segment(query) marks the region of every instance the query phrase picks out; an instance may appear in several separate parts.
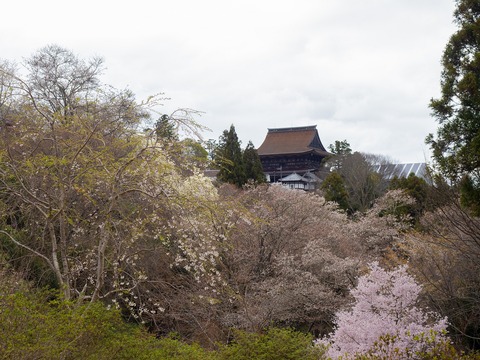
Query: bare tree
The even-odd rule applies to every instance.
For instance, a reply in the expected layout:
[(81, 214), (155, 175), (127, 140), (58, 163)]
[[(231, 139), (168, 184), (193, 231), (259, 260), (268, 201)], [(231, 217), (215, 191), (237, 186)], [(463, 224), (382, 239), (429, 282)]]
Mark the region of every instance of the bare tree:
[(357, 212), (365, 212), (372, 207), (376, 199), (385, 194), (388, 184), (385, 174), (377, 171), (378, 163), (388, 161), (384, 158), (377, 155), (365, 154), (356, 152), (352, 153), (342, 154), (341, 158), (337, 158), (337, 161), (341, 160), (341, 164), (336, 164), (333, 171), (325, 180), (325, 185), (322, 187), (325, 193), (325, 197), (331, 201), (339, 200), (343, 209), (350, 214)]
[(471, 348), (477, 348), (480, 341), (480, 330), (478, 326), (480, 319), (480, 285), (479, 281), (480, 267), (480, 218), (472, 216), (470, 211), (462, 206), (455, 191), (451, 190), (442, 192), (441, 202), (445, 202), (446, 198), (450, 199), (449, 203), (438, 208), (432, 212), (425, 214), (422, 219), (424, 234), (413, 233), (410, 237), (408, 253), (415, 268), (425, 283), (431, 306), (441, 313), (449, 318), (452, 336), (456, 337), (458, 343), (462, 343)]

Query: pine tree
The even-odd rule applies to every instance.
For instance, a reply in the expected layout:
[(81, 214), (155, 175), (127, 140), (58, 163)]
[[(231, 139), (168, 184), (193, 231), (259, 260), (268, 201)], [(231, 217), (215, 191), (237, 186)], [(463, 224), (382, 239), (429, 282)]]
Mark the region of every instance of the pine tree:
[(217, 178), (221, 181), (234, 184), (240, 187), (245, 184), (247, 179), (245, 170), (245, 166), (239, 140), (233, 124), (232, 124), (229, 130), (225, 130), (220, 138), (218, 147), (216, 150), (215, 161), (220, 170)]
[(164, 114), (156, 121), (155, 128), (155, 134), (157, 137), (157, 139), (162, 139), (168, 141), (176, 141), (178, 140), (178, 136), (173, 122), (168, 115)]
[(465, 205), (469, 206), (476, 214), (480, 216), (480, 205), (477, 201), (480, 197), (480, 4), (478, 0), (457, 0), (457, 6), (454, 15), (455, 22), (459, 28), (457, 32), (452, 35), (445, 49), (442, 60), (443, 70), (441, 80), (441, 98), (431, 100), (430, 107), (433, 111), (432, 115), (436, 118), (440, 125), (435, 136), (431, 133), (425, 141), (430, 145), (433, 152), (433, 157), (441, 173), (454, 183), (459, 183), (463, 189), (462, 199)]
[(348, 211), (350, 207), (349, 204), (349, 198), (345, 183), (341, 175), (337, 172), (331, 172), (325, 179), (321, 184), (321, 188), (324, 193), (325, 200), (331, 202), (336, 202), (342, 210)]
[(252, 180), (256, 183), (264, 183), (266, 180), (262, 165), (256, 149), (250, 140), (243, 153), (243, 159), (245, 166), (246, 173), (246, 177), (248, 180)]

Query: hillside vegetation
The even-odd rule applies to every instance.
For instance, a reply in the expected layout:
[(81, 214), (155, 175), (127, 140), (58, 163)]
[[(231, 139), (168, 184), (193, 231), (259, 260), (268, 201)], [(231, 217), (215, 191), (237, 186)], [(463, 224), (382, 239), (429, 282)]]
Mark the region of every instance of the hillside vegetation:
[[(195, 121), (196, 111), (181, 109), (159, 116), (156, 109), (165, 99), (158, 95), (139, 102), (131, 91), (115, 89), (99, 81), (104, 65), (102, 59), (80, 59), (68, 50), (52, 44), (38, 51), (20, 66), (4, 60), (0, 64), (0, 359), (325, 359), (329, 357), (347, 359), (475, 359), (480, 345), (480, 226), (478, 194), (478, 152), (468, 150), (478, 142), (478, 121), (465, 88), (457, 89), (464, 108), (450, 107), (450, 97), (431, 103), (444, 128), (427, 139), (436, 152), (430, 182), (413, 176), (388, 182), (368, 167), (368, 156), (349, 151), (329, 160), (338, 166), (321, 189), (308, 193), (263, 183), (258, 158), (251, 142), (242, 154), (233, 126), (224, 133), (216, 153), (196, 137), (204, 128)], [(466, 116), (473, 133), (466, 149), (448, 136), (448, 115), (454, 127)], [(208, 151), (217, 155), (213, 164), (220, 168), (220, 178), (213, 182), (201, 171), (209, 164)], [(459, 1), (456, 15), (461, 26), (472, 19), (462, 12), (469, 1)], [(363, 179), (347, 164), (365, 164)], [(444, 82), (446, 92), (455, 74), (450, 65)], [(452, 38), (451, 53), (461, 39)], [(447, 156), (459, 148), (460, 156)], [(466, 56), (462, 61), (479, 59)]]

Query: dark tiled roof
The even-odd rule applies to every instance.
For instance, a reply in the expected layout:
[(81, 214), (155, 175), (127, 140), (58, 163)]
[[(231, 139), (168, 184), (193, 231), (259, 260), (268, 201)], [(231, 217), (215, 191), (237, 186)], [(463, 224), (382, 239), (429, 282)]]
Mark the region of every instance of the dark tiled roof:
[(320, 179), (317, 177), (312, 173), (307, 173), (303, 176), (297, 173), (293, 173), (289, 175), (280, 179), (279, 181), (282, 182), (299, 182), (314, 183), (316, 182)]
[(293, 154), (316, 152), (322, 155), (329, 155), (322, 144), (315, 126), (306, 126), (304, 127), (283, 128), (269, 129), (266, 137), (264, 141), (257, 151), (260, 156), (270, 155)]

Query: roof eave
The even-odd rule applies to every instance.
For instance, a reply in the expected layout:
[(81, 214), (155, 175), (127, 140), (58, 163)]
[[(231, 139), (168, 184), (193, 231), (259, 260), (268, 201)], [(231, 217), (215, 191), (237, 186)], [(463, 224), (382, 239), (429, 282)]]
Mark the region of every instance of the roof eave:
[(289, 152), (285, 152), (265, 153), (260, 153), (257, 151), (259, 156), (267, 156), (286, 155), (294, 155), (312, 153), (316, 153), (320, 155), (325, 156), (331, 155), (330, 153), (326, 152), (313, 148), (311, 149), (305, 150), (303, 151)]

